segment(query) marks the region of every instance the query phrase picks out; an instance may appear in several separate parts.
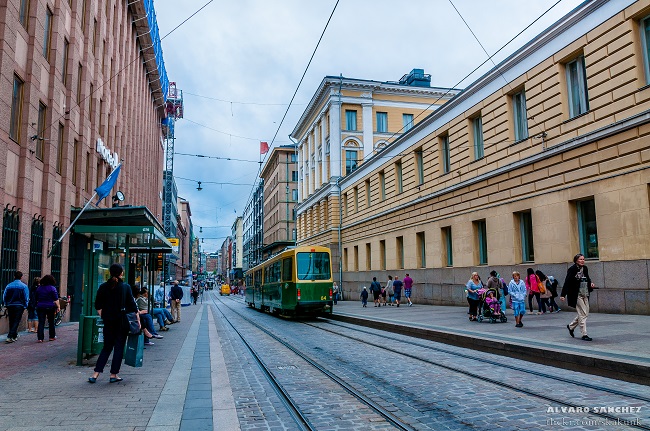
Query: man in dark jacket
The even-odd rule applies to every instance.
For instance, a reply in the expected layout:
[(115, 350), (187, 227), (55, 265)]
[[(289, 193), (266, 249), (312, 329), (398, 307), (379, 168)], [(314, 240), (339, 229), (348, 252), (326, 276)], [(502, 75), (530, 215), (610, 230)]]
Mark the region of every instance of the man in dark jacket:
[(29, 290), (26, 284), (21, 281), (23, 273), (17, 270), (15, 273), (14, 281), (8, 284), (5, 289), (3, 297), (3, 302), (7, 308), (7, 310), (9, 321), (9, 331), (5, 343), (12, 343), (16, 341), (18, 337), (17, 331), (24, 311), (28, 304), (29, 300)]
[(586, 323), (589, 312), (589, 295), (595, 287), (590, 278), (587, 267), (585, 265), (585, 258), (583, 254), (578, 254), (573, 259), (574, 265), (568, 268), (567, 274), (560, 297), (563, 302), (566, 298), (569, 306), (576, 308), (577, 315), (574, 319), (567, 327), (571, 337), (574, 337), (574, 330), (579, 326), (582, 336), (582, 340), (588, 341), (592, 341), (592, 337), (588, 337)]
[(373, 277), (373, 280), (370, 286), (370, 289), (373, 295), (374, 302), (374, 306), (376, 307), (380, 306), (380, 302), (379, 299), (381, 292), (381, 285), (378, 281), (377, 283), (376, 277)]
[(178, 281), (173, 281), (172, 286), (170, 291), (171, 305), (171, 312), (174, 322), (180, 322), (181, 318), (181, 300), (183, 297), (183, 290), (179, 285)]

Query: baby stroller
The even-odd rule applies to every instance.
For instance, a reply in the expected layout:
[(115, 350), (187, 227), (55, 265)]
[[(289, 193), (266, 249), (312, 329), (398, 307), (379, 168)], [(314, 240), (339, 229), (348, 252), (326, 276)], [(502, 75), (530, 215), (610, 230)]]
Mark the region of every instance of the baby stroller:
[[(477, 292), (479, 297), (478, 314), (477, 318), (478, 322), (482, 322), (485, 319), (489, 319), (490, 323), (500, 322), (504, 323), (507, 322), (507, 318), (503, 310), (500, 310), (499, 293), (494, 289), (481, 288)], [(493, 312), (488, 296), (489, 292), (493, 292), (493, 298), (495, 299), (493, 307), (499, 310), (499, 312)]]

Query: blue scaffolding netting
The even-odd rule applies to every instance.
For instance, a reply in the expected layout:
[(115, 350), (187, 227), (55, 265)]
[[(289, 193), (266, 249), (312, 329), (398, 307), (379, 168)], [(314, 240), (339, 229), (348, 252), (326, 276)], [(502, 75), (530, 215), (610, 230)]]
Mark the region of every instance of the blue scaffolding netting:
[(163, 56), (162, 46), (160, 36), (159, 29), (157, 24), (156, 15), (154, 7), (154, 0), (144, 0), (144, 5), (150, 31), (158, 72), (160, 78), (161, 90), (163, 92), (164, 100), (165, 102), (167, 99), (169, 86), (169, 82), (166, 71)]

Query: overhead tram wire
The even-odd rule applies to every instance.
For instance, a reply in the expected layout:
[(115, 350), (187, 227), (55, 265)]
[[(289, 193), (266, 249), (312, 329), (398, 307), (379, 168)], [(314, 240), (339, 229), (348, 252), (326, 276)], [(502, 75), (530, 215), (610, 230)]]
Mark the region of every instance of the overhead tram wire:
[[(133, 60), (127, 64), (113, 75), (106, 79), (91, 93), (90, 93), (84, 98), (79, 101), (79, 103), (75, 103), (60, 116), (43, 130), (44, 131), (51, 128), (63, 118), (71, 113), (72, 109), (79, 107), (83, 103), (94, 94), (96, 93), (108, 83), (110, 82), (121, 73), (141, 58), (140, 54), (144, 51), (142, 47)], [(170, 35), (214, 1), (215, 0), (209, 0), (201, 7), (180, 23), (160, 39), (161, 42)], [(149, 62), (143, 60), (143, 64)], [(157, 90), (162, 90), (162, 88), (158, 88)], [(158, 106), (164, 106), (162, 104)], [(145, 48), (150, 48), (151, 46)]]
[[(485, 60), (466, 75), (452, 87), (446, 91), (414, 117), (413, 124), (415, 124), (415, 120), (424, 114), (427, 110), (438, 102), (444, 96), (457, 87), (489, 61), (493, 61), (492, 59), (499, 53), (542, 18), (563, 0), (558, 0), (539, 16), (514, 36), (490, 56)], [(398, 134), (405, 128), (402, 127), (385, 140), (390, 144), (390, 139), (394, 138)], [(393, 156), (385, 156), (385, 158), (392, 159), (403, 155), (401, 153)], [(366, 160), (365, 156), (361, 161)], [(496, 145), (496, 143), (491, 145)]]
[[(189, 95), (197, 97), (226, 103), (235, 104), (245, 105), (266, 106), (287, 106), (287, 103), (268, 103), (246, 102), (234, 101), (222, 99), (214, 97), (206, 96), (185, 91), (183, 91), (183, 95)], [(304, 104), (293, 104), (296, 105), (307, 105), (303, 103)]]
[(228, 136), (232, 138), (236, 138), (255, 141), (260, 142), (258, 141), (262, 141), (265, 139), (247, 137), (236, 135), (216, 129), (210, 127), (200, 123), (194, 121), (184, 116), (183, 120), (191, 123), (205, 128), (212, 131)]
[[(269, 149), (272, 147), (283, 123), (302, 83), (310, 66), (332, 18), (336, 10), (340, 0), (337, 0), (328, 19), (316, 45), (313, 51), (309, 61), (306, 67), (290, 101), (279, 125), (269, 145)], [(247, 202), (250, 200), (258, 183), (257, 179), (259, 177), (263, 164), (264, 160), (260, 160), (258, 171), (255, 178), (256, 178), (255, 183), (251, 189)], [(263, 159), (267, 159), (268, 151)]]
[(208, 158), (222, 160), (233, 161), (244, 162), (255, 163), (259, 163), (259, 161), (255, 160), (248, 160), (232, 158), (227, 157), (211, 156), (199, 154), (192, 154), (175, 152), (174, 155), (188, 156), (202, 158)]

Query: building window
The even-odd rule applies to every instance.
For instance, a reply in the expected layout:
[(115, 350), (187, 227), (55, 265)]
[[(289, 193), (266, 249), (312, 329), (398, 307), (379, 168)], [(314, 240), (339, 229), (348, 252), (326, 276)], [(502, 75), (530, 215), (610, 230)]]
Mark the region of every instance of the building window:
[(640, 30), (643, 49), (644, 71), (645, 71), (646, 83), (650, 83), (650, 16), (641, 20), (641, 30)]
[(290, 161), (292, 162), (296, 162), (297, 160), (297, 155), (294, 153), (292, 153), (290, 157)]
[(84, 190), (89, 191), (90, 189), (91, 168), (90, 162), (91, 158), (89, 152), (87, 152), (86, 157), (84, 186)]
[(81, 64), (79, 62), (78, 69), (76, 96), (76, 101), (77, 105), (80, 105), (81, 101), (82, 83), (82, 74), (83, 68)]
[(29, 276), (28, 274), (28, 285), (31, 285), (35, 277), (41, 277), (42, 271), (43, 247), (44, 225), (41, 217), (35, 217), (32, 221), (30, 243)]
[(520, 234), (521, 250), (522, 254), (521, 255), (522, 263), (531, 262), (535, 261), (534, 260), (533, 227), (532, 226), (532, 216), (530, 212), (522, 212), (518, 214), (519, 216), (519, 224)]
[[(56, 223), (53, 228), (53, 246), (51, 254), (51, 270), (50, 274), (53, 276), (57, 283), (61, 286), (61, 252), (62, 244), (59, 240), (62, 234), (62, 228)], [(61, 290), (61, 287), (58, 289)]]
[(474, 221), (474, 224), (475, 235), (477, 239), (476, 245), (477, 255), (476, 254), (478, 265), (488, 265), (487, 242), (486, 221), (484, 220)]
[(347, 110), (345, 111), (346, 119), (346, 130), (349, 131), (356, 131), (357, 129), (357, 111), (355, 110)]
[(444, 264), (448, 267), (453, 267), (453, 252), (452, 231), (451, 227), (445, 227), (441, 229), (442, 241), (442, 248), (443, 256), (442, 260)]
[(351, 173), (357, 169), (357, 151), (355, 150), (347, 150), (345, 151), (346, 159), (345, 161), (346, 165), (346, 175), (350, 174)]
[(16, 74), (14, 76), (11, 111), (10, 124), (9, 137), (18, 143), (20, 139), (20, 127), (22, 123), (22, 109), (23, 95), (24, 83)]
[(474, 159), (477, 160), (483, 158), (484, 154), (483, 128), (482, 125), (482, 117), (478, 116), (472, 120), (473, 136)]
[(79, 159), (78, 155), (79, 151), (79, 141), (76, 139), (74, 139), (73, 146), (73, 165), (72, 180), (72, 184), (76, 186), (77, 185), (78, 171), (79, 165), (78, 167)]
[(401, 161), (399, 161), (395, 163), (395, 173), (396, 193), (398, 194), (402, 193), (403, 189), (402, 178), (402, 165)]
[(349, 205), (348, 193), (345, 193), (343, 197), (343, 208), (345, 212), (344, 216), (346, 216), (349, 214), (349, 210), (348, 203)]
[(366, 270), (369, 271), (371, 270), (371, 244), (367, 242), (365, 247), (366, 249)]
[(2, 244), (0, 266), (1, 275), (0, 284), (0, 294), (4, 294), (4, 289), (8, 283), (12, 282), (18, 267), (19, 228), (20, 217), (19, 216), (19, 209), (12, 207), (10, 210), (7, 205), (3, 210)]
[(343, 271), (348, 271), (348, 250), (349, 249), (345, 248), (343, 250)]
[(86, 33), (86, 18), (87, 4), (88, 0), (81, 0), (82, 5), (81, 18), (81, 25), (82, 31), (85, 36)]
[(415, 153), (416, 171), (418, 176), (418, 185), (420, 185), (424, 184), (424, 168), (423, 153), (422, 149), (419, 149), (415, 151)]
[(406, 132), (413, 128), (413, 124), (414, 118), (413, 114), (403, 114), (403, 128), (404, 132)]
[(370, 180), (366, 180), (365, 183), (366, 205), (367, 203), (367, 205), (368, 210), (371, 206), (371, 191)]
[(28, 30), (29, 17), (30, 1), (31, 0), (20, 0), (19, 19), (21, 25), (26, 29), (24, 30)]
[(416, 235), (416, 256), (419, 268), (426, 268), (426, 249), (425, 236), (425, 232), (417, 232)]
[(576, 59), (566, 64), (566, 73), (569, 107), (569, 114), (570, 118), (583, 114), (589, 110), (588, 101), (586, 75), (584, 56), (581, 56)]
[(64, 130), (64, 126), (59, 123), (57, 145), (56, 168), (56, 172), (59, 174), (62, 174), (63, 160)]
[(359, 208), (358, 207), (358, 198), (359, 192), (358, 187), (354, 187), (353, 191), (354, 211), (357, 212), (358, 212)]
[(599, 258), (595, 203), (593, 199), (576, 202), (578, 219), (578, 228), (580, 244), (580, 251), (586, 258), (595, 259)]
[(441, 137), (441, 158), (442, 164), (443, 174), (450, 173), (450, 157), (449, 136), (447, 135)]
[(296, 171), (292, 171), (291, 180), (294, 181), (298, 181), (298, 172)]
[(376, 114), (377, 128), (377, 132), (380, 133), (385, 133), (388, 131), (387, 122), (387, 113), (385, 112), (377, 112)]
[(96, 53), (97, 38), (98, 32), (98, 24), (96, 19), (94, 19), (93, 22), (93, 26), (92, 43), (91, 47), (92, 51), (92, 54), (95, 55)]
[(379, 244), (380, 254), (380, 270), (386, 270), (386, 245), (385, 240), (380, 240)]
[(525, 91), (523, 90), (512, 96), (514, 123), (514, 131), (515, 141), (517, 142), (528, 138), (528, 128), (526, 104), (526, 100)]
[(51, 48), (52, 30), (52, 26), (53, 14), (49, 7), (46, 7), (46, 13), (44, 25), (44, 30), (43, 51), (43, 55), (48, 62), (49, 62)]
[(44, 141), (45, 137), (47, 112), (47, 107), (41, 102), (39, 102), (38, 120), (37, 127), (37, 135), (35, 147), (35, 157), (42, 161), (44, 157)]
[(359, 271), (359, 255), (358, 246), (354, 246), (353, 249), (353, 260), (354, 258), (353, 267), (354, 271)]
[(397, 268), (400, 269), (404, 269), (404, 251), (403, 238), (403, 236), (396, 237), (396, 254)]
[(379, 173), (379, 177), (380, 195), (380, 201), (384, 201), (386, 197), (385, 190), (385, 175), (384, 171), (383, 171)]
[(67, 89), (67, 67), (69, 55), (69, 46), (70, 46), (69, 42), (65, 37), (64, 39), (63, 51), (62, 70), (62, 80), (63, 84)]
[(297, 201), (298, 199), (298, 190), (296, 189), (292, 189), (292, 199), (293, 201)]

